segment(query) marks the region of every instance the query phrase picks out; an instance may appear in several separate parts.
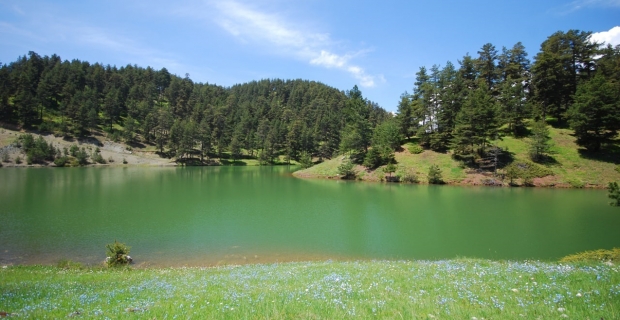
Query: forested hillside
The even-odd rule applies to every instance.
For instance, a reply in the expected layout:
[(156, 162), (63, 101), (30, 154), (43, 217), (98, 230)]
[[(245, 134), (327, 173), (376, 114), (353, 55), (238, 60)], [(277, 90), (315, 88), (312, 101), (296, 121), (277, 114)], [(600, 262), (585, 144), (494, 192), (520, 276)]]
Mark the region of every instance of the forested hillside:
[[(221, 157), (225, 151), (234, 159), (241, 156), (242, 150), (249, 157), (258, 157), (265, 164), (281, 154), (291, 159), (299, 159), (301, 153), (312, 154), (321, 158), (330, 158), (338, 150), (342, 128), (347, 124), (347, 114), (363, 114), (369, 130), (389, 115), (375, 104), (363, 98), (357, 87), (346, 93), (320, 83), (300, 80), (261, 80), (226, 88), (212, 84), (194, 83), (187, 75), (183, 78), (170, 74), (165, 68), (158, 71), (131, 65), (120, 68), (76, 60), (63, 62), (57, 55), (40, 57), (37, 53), (32, 52), (16, 61), (2, 66), (0, 73), (2, 88), (0, 95), (0, 117), (2, 121), (59, 135), (81, 137), (103, 129), (112, 140), (124, 140), (129, 143), (139, 140), (144, 143), (156, 145), (161, 154), (178, 158), (193, 157), (203, 159), (209, 155)], [(358, 104), (349, 104), (349, 100), (357, 100)]]
[[(467, 54), (458, 60), (458, 66), (449, 61), (443, 66), (421, 67), (417, 73), (412, 93), (402, 93), (395, 117), (365, 98), (357, 87), (343, 92), (320, 83), (301, 80), (261, 80), (225, 88), (214, 84), (194, 83), (187, 74), (182, 78), (166, 71), (129, 65), (120, 68), (76, 60), (63, 62), (57, 55), (42, 57), (33, 52), (0, 67), (0, 118), (2, 122), (63, 136), (83, 137), (94, 133), (106, 135), (108, 139), (154, 146), (162, 156), (202, 163), (208, 157), (257, 158), (261, 164), (272, 163), (277, 159), (296, 160), (307, 166), (342, 153), (346, 156), (342, 177), (354, 177), (351, 167), (357, 163), (369, 170), (397, 164), (396, 153), (404, 143), (415, 144), (416, 153), (425, 149), (450, 155), (460, 166), (496, 172), (512, 163), (515, 155), (500, 142), (504, 136), (525, 142), (528, 160), (548, 166), (556, 162), (549, 127), (571, 130), (581, 156), (617, 164), (620, 160), (617, 133), (620, 128), (620, 47), (590, 41), (590, 32), (570, 30), (556, 32), (545, 40), (531, 62), (522, 43), (500, 50), (490, 43), (484, 44), (475, 56)], [(386, 168), (390, 176), (395, 168)]]

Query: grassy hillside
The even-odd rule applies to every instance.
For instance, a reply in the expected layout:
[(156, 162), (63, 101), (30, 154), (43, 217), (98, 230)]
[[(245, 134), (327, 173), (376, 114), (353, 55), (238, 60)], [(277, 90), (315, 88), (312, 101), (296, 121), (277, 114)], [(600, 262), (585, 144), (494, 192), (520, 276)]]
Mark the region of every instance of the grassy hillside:
[(602, 319), (620, 319), (620, 274), (617, 266), (600, 263), (499, 262), (463, 259), (444, 261), (414, 261), (322, 262), (235, 266), (211, 268), (141, 269), (88, 269), (33, 266), (5, 267), (0, 269), (0, 314), (24, 318), (118, 318), (163, 319), (170, 318), (191, 319), (368, 319), (537, 319), (541, 318)]
[[(539, 165), (544, 169), (549, 170), (553, 174), (542, 178), (535, 178), (533, 182), (535, 186), (577, 187), (606, 187), (608, 182), (620, 181), (620, 141), (597, 154), (589, 154), (576, 145), (572, 130), (559, 128), (549, 128), (553, 146), (549, 161)], [(451, 153), (440, 153), (429, 150), (425, 150), (417, 155), (409, 152), (407, 143), (395, 155), (398, 168), (397, 173), (414, 172), (418, 177), (421, 183), (426, 183), (426, 176), (431, 165), (436, 164), (441, 168), (445, 183), (472, 185), (483, 184), (485, 179), (496, 179), (505, 185), (509, 183), (508, 179), (494, 176), (489, 172), (481, 172), (465, 166), (451, 158)], [(507, 151), (507, 158), (513, 162), (529, 161), (528, 150), (528, 144), (529, 138), (515, 138), (511, 136), (507, 136), (499, 140), (492, 142)], [(295, 175), (300, 177), (338, 178), (338, 168), (344, 157), (338, 157), (316, 165), (308, 169), (296, 172)], [(370, 181), (381, 181), (385, 175), (381, 167), (373, 171), (369, 171), (359, 165), (356, 169), (358, 179)], [(517, 179), (515, 184), (524, 184), (521, 180)], [(506, 172), (501, 169), (497, 172), (501, 174)]]

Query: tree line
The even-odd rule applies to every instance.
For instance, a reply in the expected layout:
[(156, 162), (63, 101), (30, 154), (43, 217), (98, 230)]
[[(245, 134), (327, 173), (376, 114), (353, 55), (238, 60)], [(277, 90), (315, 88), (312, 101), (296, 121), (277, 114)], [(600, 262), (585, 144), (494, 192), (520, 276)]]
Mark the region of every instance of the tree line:
[[(401, 134), (408, 137), (416, 135), (426, 147), (440, 151), (451, 149), (455, 157), (471, 164), (489, 152), (489, 142), (506, 133), (516, 136), (533, 135), (532, 158), (537, 159), (547, 150), (548, 132), (545, 126), (545, 121), (574, 129), (578, 144), (593, 152), (598, 151), (614, 138), (620, 128), (620, 46), (615, 47), (591, 41), (591, 32), (571, 30), (552, 34), (540, 45), (540, 51), (531, 62), (523, 45), (519, 42), (510, 48), (503, 47), (500, 51), (491, 43), (484, 44), (474, 57), (467, 54), (458, 61), (458, 67), (449, 61), (443, 66), (421, 67), (417, 74), (412, 94), (406, 92), (401, 95), (397, 117)], [(526, 130), (525, 119), (539, 120), (544, 123), (532, 126), (532, 133)]]
[(121, 68), (78, 60), (64, 61), (56, 55), (42, 57), (33, 51), (13, 62), (0, 67), (0, 117), (2, 121), (67, 136), (81, 137), (102, 129), (114, 140), (124, 139), (128, 143), (142, 142), (156, 145), (161, 154), (184, 159), (227, 156), (237, 159), (242, 156), (255, 157), (267, 164), (282, 155), (288, 159), (300, 160), (302, 154), (321, 158), (331, 158), (340, 149), (342, 130), (352, 121), (364, 121), (364, 130), (372, 131), (376, 125), (388, 118), (389, 114), (375, 103), (363, 98), (357, 87), (344, 92), (314, 81), (269, 79), (236, 85), (228, 88), (212, 84), (193, 82), (187, 73), (183, 78), (169, 73), (165, 68), (158, 70), (130, 65)]
[[(411, 93), (406, 92), (401, 95), (395, 117), (364, 97), (357, 86), (345, 92), (314, 81), (269, 79), (226, 87), (213, 84), (193, 82), (187, 73), (184, 78), (171, 74), (164, 68), (157, 70), (130, 65), (121, 68), (78, 60), (64, 61), (56, 55), (42, 57), (32, 52), (0, 67), (0, 117), (2, 121), (40, 130), (79, 137), (104, 129), (114, 140), (123, 139), (129, 143), (142, 142), (155, 145), (162, 155), (173, 156), (180, 160), (227, 156), (237, 159), (243, 156), (257, 158), (263, 163), (271, 163), (281, 156), (307, 164), (311, 158), (321, 160), (345, 153), (351, 161), (373, 168), (394, 162), (394, 152), (404, 140), (415, 136), (422, 147), (440, 151), (451, 151), (455, 158), (471, 165), (500, 152), (490, 143), (504, 134), (531, 137), (531, 155), (533, 160), (543, 159), (549, 143), (547, 123), (573, 128), (579, 144), (593, 153), (605, 148), (620, 129), (620, 48), (591, 41), (591, 32), (570, 30), (555, 32), (543, 42), (532, 63), (522, 43), (499, 50), (491, 43), (484, 44), (475, 56), (465, 55), (458, 62), (458, 66), (449, 61), (443, 66), (420, 67)], [(535, 120), (527, 129), (527, 119)]]

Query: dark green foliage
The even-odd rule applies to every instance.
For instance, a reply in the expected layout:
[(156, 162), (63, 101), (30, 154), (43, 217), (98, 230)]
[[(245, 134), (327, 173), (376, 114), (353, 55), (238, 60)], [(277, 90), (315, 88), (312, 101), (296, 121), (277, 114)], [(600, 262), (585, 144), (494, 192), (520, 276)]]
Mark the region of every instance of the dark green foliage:
[(314, 164), (312, 161), (311, 155), (310, 154), (306, 152), (302, 152), (299, 163), (300, 163), (301, 168), (304, 169), (312, 167)]
[(543, 117), (551, 115), (563, 121), (564, 115), (573, 102), (573, 96), (576, 92), (579, 83), (589, 79), (593, 74), (592, 70), (595, 69), (595, 60), (598, 44), (594, 43), (589, 40), (591, 33), (578, 30), (570, 30), (566, 32), (559, 31), (548, 37), (541, 45), (541, 50), (536, 56), (532, 69), (533, 73), (534, 97), (537, 103), (539, 115)]
[(343, 161), (338, 168), (339, 175), (340, 175), (342, 179), (354, 179), (356, 175), (356, 174), (353, 168), (354, 168), (354, 163), (348, 158), (344, 160)]
[(610, 182), (608, 186), (608, 197), (612, 200), (609, 205), (620, 207), (620, 188), (617, 182)]
[(124, 244), (115, 240), (115, 242), (110, 244), (106, 244), (106, 264), (110, 267), (114, 267), (126, 265), (133, 261), (129, 255), (130, 247)]
[(69, 154), (73, 157), (77, 157), (77, 154), (79, 150), (79, 147), (76, 145), (74, 144), (70, 146), (69, 150)]
[(428, 172), (427, 177), (429, 185), (430, 184), (443, 184), (442, 172), (438, 165), (431, 165)]
[(21, 164), (22, 162), (22, 160), (20, 156), (17, 156), (15, 159), (15, 163), (17, 164)]
[(374, 148), (369, 149), (364, 158), (363, 165), (368, 168), (370, 169), (374, 169), (382, 165), (383, 163), (383, 159), (379, 150), (378, 149), (373, 147)]
[(532, 124), (531, 133), (529, 145), (529, 156), (532, 161), (538, 162), (544, 159), (546, 155), (550, 152), (551, 146), (551, 138), (549, 135), (549, 130), (547, 126), (544, 121), (540, 120)]
[(54, 159), (54, 165), (58, 167), (62, 167), (66, 166), (69, 162), (69, 158), (66, 156), (61, 156)]
[(599, 151), (603, 143), (617, 135), (618, 130), (620, 130), (620, 86), (607, 79), (601, 74), (597, 74), (594, 78), (580, 85), (574, 97), (574, 103), (568, 112), (570, 125), (575, 131), (577, 138), (577, 143), (590, 151)]
[(39, 163), (43, 163), (45, 161), (53, 161), (55, 157), (56, 153), (56, 149), (52, 145), (48, 145), (44, 138), (40, 136), (35, 139), (31, 134), (24, 134), (19, 137), (22, 146), (27, 156), (27, 164)]
[(298, 160), (302, 152), (322, 158), (331, 158), (339, 148), (344, 127), (353, 127), (355, 139), (349, 143), (347, 152), (360, 154), (359, 161), (370, 145), (373, 128), (389, 117), (387, 112), (363, 97), (357, 86), (346, 93), (317, 82), (298, 80), (267, 80), (255, 81), (226, 88), (212, 84), (194, 83), (188, 76), (180, 77), (170, 74), (165, 68), (158, 71), (131, 65), (118, 68), (74, 60), (62, 61), (59, 56), (40, 57), (33, 52), (10, 64), (0, 66), (0, 120), (35, 127), (44, 114), (60, 122), (44, 122), (38, 128), (70, 137), (93, 133), (100, 127), (109, 133), (108, 138), (117, 142), (123, 139), (130, 143), (154, 143), (162, 156), (185, 158), (199, 154), (201, 160), (214, 154), (220, 158), (230, 151), (231, 145), (247, 152), (250, 157), (260, 156), (263, 163), (270, 163), (283, 154), (290, 160)]
[(83, 146), (80, 150), (75, 153), (75, 157), (77, 161), (80, 166), (87, 165), (89, 156)]

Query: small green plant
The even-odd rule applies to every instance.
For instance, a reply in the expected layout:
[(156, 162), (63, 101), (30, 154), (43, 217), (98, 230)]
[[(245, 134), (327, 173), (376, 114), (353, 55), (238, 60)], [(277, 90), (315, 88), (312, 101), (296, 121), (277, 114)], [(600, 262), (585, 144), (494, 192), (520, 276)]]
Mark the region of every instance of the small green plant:
[(615, 171), (619, 172), (620, 174), (620, 165), (618, 165), (615, 167)]
[(612, 200), (609, 205), (613, 206), (620, 207), (620, 188), (617, 182), (610, 182), (608, 185), (608, 197)]
[(22, 162), (22, 160), (20, 156), (17, 156), (15, 159), (15, 163), (17, 164), (21, 164)]
[(110, 244), (106, 244), (106, 264), (110, 267), (121, 266), (126, 265), (132, 262), (132, 258), (129, 255), (130, 247), (123, 243), (119, 242), (115, 240), (115, 242)]
[(407, 149), (412, 154), (419, 154), (423, 152), (424, 150), (420, 145), (414, 144), (410, 144)]
[(444, 183), (442, 177), (442, 172), (439, 166), (434, 164), (429, 167), (428, 176), (427, 174), (429, 184), (442, 184)]
[(124, 158), (123, 157), (122, 163), (124, 164), (128, 164), (127, 160)]
[(354, 179), (356, 174), (355, 175), (354, 169), (353, 171), (354, 166), (353, 162), (349, 159), (345, 159), (338, 168), (338, 171), (341, 176), (342, 179)]
[(9, 152), (4, 152), (2, 155), (2, 162), (8, 163), (9, 161), (10, 163), (10, 157), (8, 153)]

